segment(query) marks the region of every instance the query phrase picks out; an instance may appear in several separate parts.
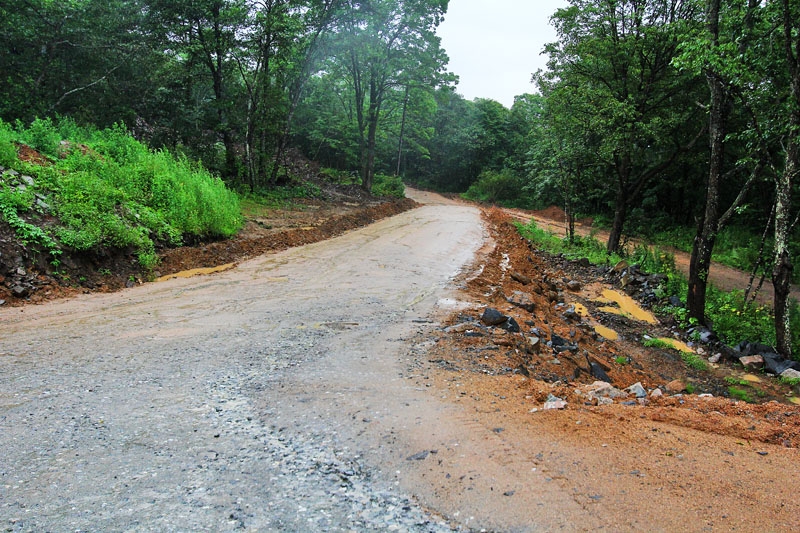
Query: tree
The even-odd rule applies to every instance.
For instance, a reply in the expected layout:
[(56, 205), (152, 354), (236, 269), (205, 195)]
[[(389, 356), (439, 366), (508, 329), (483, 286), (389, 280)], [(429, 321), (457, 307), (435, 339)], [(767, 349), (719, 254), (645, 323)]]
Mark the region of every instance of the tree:
[(428, 86), (432, 91), (439, 82), (446, 59), (434, 32), (447, 8), (448, 0), (351, 0), (345, 4), (332, 45), (336, 52), (336, 68), (347, 73), (350, 81), (359, 141), (362, 187), (366, 190), (371, 190), (374, 175), (378, 128), (384, 103), (390, 91), (403, 87), (414, 80), (419, 86)]
[[(752, 33), (757, 3), (751, 0), (747, 5), (728, 4), (723, 12), (721, 0), (707, 0), (705, 12), (705, 28), (693, 39), (687, 39), (682, 46), (683, 54), (675, 61), (704, 74), (709, 90), (709, 158), (704, 211), (699, 218), (690, 261), (687, 300), (688, 315), (706, 324), (705, 310), (707, 282), (714, 244), (719, 233), (728, 224), (736, 210), (740, 207), (748, 190), (762, 169), (764, 158), (758, 154), (742, 153), (745, 158), (731, 163), (726, 160), (726, 149), (731, 142), (727, 138), (730, 131), (729, 125), (737, 95), (742, 96), (743, 78), (749, 72), (741, 60), (747, 57), (747, 64), (757, 60), (748, 49), (753, 37)], [(739, 193), (723, 213), (720, 205), (722, 188), (738, 189)], [(752, 160), (756, 155), (749, 179), (740, 184), (734, 182), (736, 171), (745, 168), (747, 159)], [(741, 108), (748, 108), (747, 98), (741, 98)], [(755, 146), (756, 151), (761, 151), (761, 146)]]
[(694, 19), (697, 13), (693, 2), (680, 0), (625, 0), (621, 1), (571, 0), (569, 8), (558, 10), (552, 19), (561, 40), (545, 47), (549, 56), (548, 71), (536, 76), (542, 93), (552, 94), (561, 91), (571, 94), (572, 99), (567, 112), (584, 118), (586, 126), (602, 140), (595, 157), (605, 164), (614, 190), (612, 201), (614, 216), (607, 247), (609, 252), (618, 251), (628, 213), (641, 199), (643, 191), (655, 179), (663, 176), (696, 141), (701, 131), (687, 141), (682, 128), (697, 113), (691, 105), (677, 106), (676, 101), (685, 101), (693, 92), (691, 78), (680, 75), (671, 63), (678, 46), (678, 21)]
[(781, 0), (779, 14), (783, 32), (782, 39), (789, 86), (784, 134), (785, 156), (784, 168), (775, 181), (776, 202), (775, 207), (775, 230), (774, 263), (772, 275), (774, 290), (774, 304), (777, 350), (789, 358), (792, 354), (792, 343), (789, 292), (790, 294), (793, 264), (789, 247), (789, 242), (793, 226), (791, 209), (793, 188), (800, 173), (800, 9), (795, 2)]

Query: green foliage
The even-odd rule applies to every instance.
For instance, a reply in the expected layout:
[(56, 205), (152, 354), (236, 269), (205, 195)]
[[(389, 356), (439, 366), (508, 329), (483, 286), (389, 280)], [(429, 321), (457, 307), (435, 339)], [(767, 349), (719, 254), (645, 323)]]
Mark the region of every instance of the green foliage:
[(21, 123), (17, 121), (17, 129), (23, 142), (29, 145), (41, 153), (51, 157), (57, 157), (60, 153), (62, 137), (50, 118), (43, 119), (37, 118), (27, 128), (23, 127)]
[(292, 185), (271, 187), (259, 189), (254, 193), (243, 194), (241, 198), (242, 211), (247, 216), (258, 216), (266, 213), (272, 209), (280, 209), (295, 208), (301, 205), (294, 200), (320, 197), (322, 193), (319, 187), (311, 183), (305, 182)]
[(403, 183), (401, 178), (397, 176), (391, 176), (383, 174), (376, 174), (373, 184), (372, 190), (372, 194), (376, 196), (404, 198), (405, 196), (405, 186)]
[(708, 367), (707, 363), (699, 356), (693, 353), (680, 351), (680, 354), (683, 361), (687, 366), (695, 370), (702, 371), (706, 371)]
[(16, 139), (16, 134), (10, 125), (0, 120), (0, 166), (9, 167), (17, 161), (16, 147), (14, 143)]
[(660, 249), (659, 247), (653, 247), (642, 245), (636, 245), (629, 259), (639, 266), (640, 270), (645, 272), (662, 273), (666, 274), (675, 272), (675, 260), (673, 255)]
[[(100, 131), (77, 128), (71, 120), (59, 125), (47, 120), (37, 120), (31, 127), (18, 132), (20, 137), (32, 142), (38, 138), (38, 146), (63, 147), (61, 158), (48, 166), (24, 165), (25, 171), (35, 177), (37, 191), (49, 198), (60, 225), (54, 228), (52, 237), (41, 232), (36, 239), (49, 248), (55, 248), (56, 244), (78, 250), (85, 250), (105, 246), (135, 249), (140, 265), (151, 269), (157, 262), (154, 240), (159, 240), (174, 245), (180, 244), (184, 235), (200, 237), (231, 236), (238, 230), (242, 221), (238, 199), (222, 182), (200, 167), (183, 158), (176, 158), (166, 151), (152, 152), (126, 134), (122, 126)], [(34, 197), (23, 199), (20, 194), (5, 187), (0, 195), (0, 204), (18, 209), (29, 207)], [(84, 137), (69, 139), (62, 145), (61, 130)], [(13, 219), (7, 206), (3, 216)]]
[(731, 385), (746, 386), (750, 386), (750, 383), (746, 380), (738, 378), (731, 376), (726, 376), (724, 379), (727, 383)]
[(730, 397), (749, 403), (753, 403), (754, 401), (749, 392), (746, 390), (733, 386), (729, 386), (727, 390)]
[(549, 253), (556, 254), (561, 254), (570, 259), (577, 259), (586, 258), (593, 264), (615, 264), (623, 258), (618, 254), (608, 254), (604, 245), (592, 237), (584, 237), (576, 236), (571, 243), (568, 238), (559, 238), (552, 233), (537, 226), (533, 219), (527, 225), (517, 224), (517, 229), (523, 237), (538, 244)]
[(667, 349), (675, 349), (672, 344), (664, 340), (656, 338), (648, 338), (643, 341), (643, 346), (650, 348)]
[(517, 206), (520, 202), (522, 193), (523, 183), (521, 179), (512, 171), (508, 169), (504, 169), (499, 171), (488, 170), (481, 173), (476, 182), (472, 184), (463, 196), (470, 200), (489, 203), (497, 203), (508, 206)]

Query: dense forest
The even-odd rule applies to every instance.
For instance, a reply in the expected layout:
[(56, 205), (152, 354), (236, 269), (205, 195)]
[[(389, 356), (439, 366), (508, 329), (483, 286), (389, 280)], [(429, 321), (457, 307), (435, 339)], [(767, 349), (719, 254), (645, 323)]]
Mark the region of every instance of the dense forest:
[(164, 149), (201, 163), (237, 191), (259, 191), (287, 181), (281, 163), (290, 147), (337, 173), (347, 174), (369, 191), (377, 175), (399, 175), (407, 182), (484, 201), (529, 208), (562, 205), (570, 219), (587, 214), (609, 227), (608, 253), (620, 251), (629, 236), (639, 235), (692, 249), (692, 262), (686, 302), (690, 317), (705, 323), (706, 278), (718, 241), (739, 238), (739, 262), (775, 285), (776, 349), (791, 355), (789, 291), (797, 252), (795, 187), (800, 167), (800, 3), (788, 0), (574, 0), (550, 16), (558, 38), (546, 47), (548, 68), (532, 74), (531, 92), (517, 96), (511, 110), (490, 99), (467, 100), (458, 94), (456, 75), (447, 71), (448, 59), (435, 30), (447, 13), (448, 0), (3, 0), (0, 4), (0, 119), (21, 129), (38, 119), (66, 117), (81, 125), (124, 128), (153, 149)]

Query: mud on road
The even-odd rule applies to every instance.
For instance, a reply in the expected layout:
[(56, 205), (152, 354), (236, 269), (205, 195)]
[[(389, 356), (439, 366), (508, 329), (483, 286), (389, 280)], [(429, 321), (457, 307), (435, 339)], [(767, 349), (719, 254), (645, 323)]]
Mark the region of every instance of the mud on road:
[(530, 413), (540, 402), (529, 381), (516, 374), (494, 375), (465, 367), (460, 373), (442, 366), (442, 360), (466, 353), (442, 353), (441, 323), (481, 305), (469, 284), (496, 263), (497, 251), (476, 209), (420, 193), (415, 197), (427, 205), (331, 240), (242, 262), (239, 267), (205, 277), (169, 280), (111, 294), (93, 294), (45, 305), (0, 309), (0, 523), (9, 531), (167, 530), (236, 531), (445, 531), (450, 529), (512, 531), (754, 530), (789, 531), (797, 523), (795, 449), (661, 423), (623, 406)]

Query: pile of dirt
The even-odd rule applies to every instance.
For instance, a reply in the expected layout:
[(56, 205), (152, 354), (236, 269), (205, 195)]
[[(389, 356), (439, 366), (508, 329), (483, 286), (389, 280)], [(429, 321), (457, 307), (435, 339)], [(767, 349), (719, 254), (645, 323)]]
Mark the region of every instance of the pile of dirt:
[[(551, 255), (533, 248), (517, 233), (508, 214), (496, 209), (483, 212), (494, 243), (493, 249), (479, 258), (472, 273), (466, 273), (463, 281), (471, 306), (450, 317), (444, 330), (439, 332), (429, 360), (446, 376), (457, 374), (462, 386), (466, 379), (475, 395), (492, 401), (499, 397), (520, 398), (520, 404), (541, 409), (548, 400), (563, 400), (570, 409), (581, 409), (620, 419), (640, 418), (667, 422), (704, 431), (792, 447), (800, 446), (800, 409), (787, 401), (793, 390), (770, 377), (749, 375), (739, 366), (728, 362), (706, 363), (706, 371), (689, 368), (678, 351), (668, 348), (646, 348), (642, 343), (645, 337), (686, 340), (682, 332), (667, 320), (649, 323), (634, 319), (626, 313), (616, 314), (612, 305), (600, 296), (607, 290), (620, 289), (602, 281), (610, 269)], [(598, 380), (610, 382), (621, 395), (611, 400), (599, 399), (588, 392)], [(747, 383), (746, 390), (753, 404), (729, 398), (732, 383)], [(497, 326), (488, 326), (484, 316), (487, 309), (495, 309), (510, 320)], [(705, 361), (712, 346), (692, 345), (693, 356)], [(639, 396), (621, 392), (639, 383)], [(519, 416), (529, 416), (528, 410), (521, 410)]]

